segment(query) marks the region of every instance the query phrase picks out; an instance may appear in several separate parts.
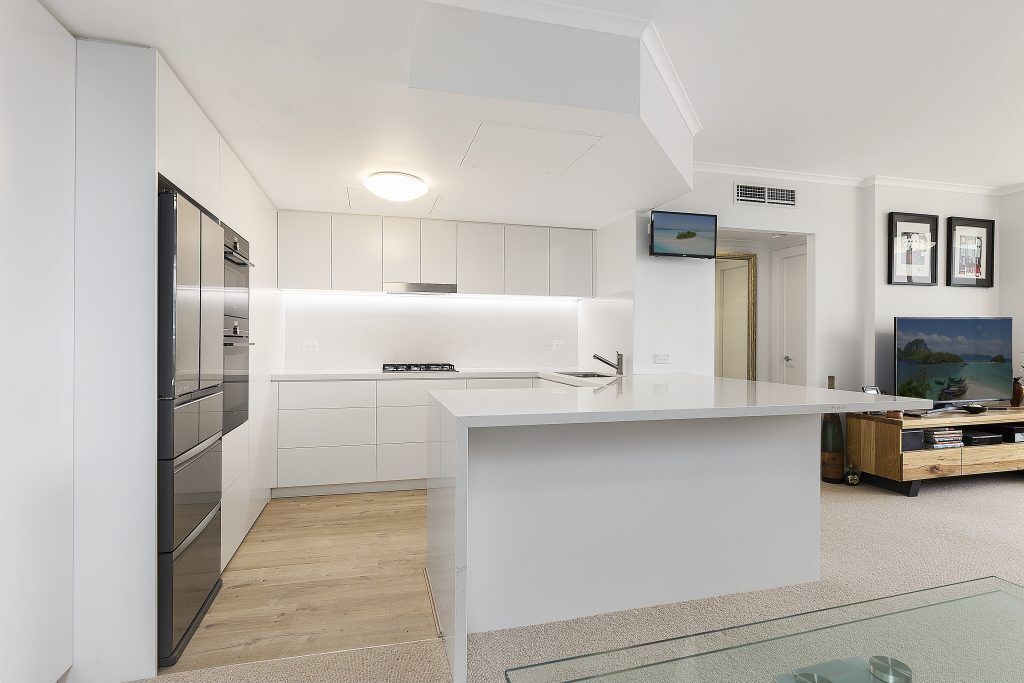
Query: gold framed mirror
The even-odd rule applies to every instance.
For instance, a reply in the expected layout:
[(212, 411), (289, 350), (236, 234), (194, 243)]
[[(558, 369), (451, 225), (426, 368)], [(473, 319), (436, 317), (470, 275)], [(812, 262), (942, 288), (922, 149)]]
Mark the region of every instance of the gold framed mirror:
[(716, 375), (752, 380), (757, 380), (757, 255), (752, 253), (719, 252), (716, 256), (716, 314), (715, 347)]

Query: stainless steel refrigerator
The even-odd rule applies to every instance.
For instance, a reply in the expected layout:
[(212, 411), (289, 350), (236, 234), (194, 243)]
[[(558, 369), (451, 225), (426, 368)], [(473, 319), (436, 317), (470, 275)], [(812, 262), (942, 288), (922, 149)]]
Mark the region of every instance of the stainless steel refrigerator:
[(162, 176), (158, 180), (158, 524), (158, 665), (167, 666), (175, 664), (220, 588), (223, 400), (224, 232), (217, 219)]

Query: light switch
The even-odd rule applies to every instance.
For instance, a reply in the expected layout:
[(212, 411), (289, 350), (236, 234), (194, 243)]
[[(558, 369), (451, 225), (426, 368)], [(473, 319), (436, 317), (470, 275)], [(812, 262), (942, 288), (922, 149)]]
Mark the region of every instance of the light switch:
[(653, 364), (670, 364), (670, 354), (653, 354)]
[(303, 340), (302, 350), (305, 352), (315, 352), (319, 350), (319, 345), (317, 340)]

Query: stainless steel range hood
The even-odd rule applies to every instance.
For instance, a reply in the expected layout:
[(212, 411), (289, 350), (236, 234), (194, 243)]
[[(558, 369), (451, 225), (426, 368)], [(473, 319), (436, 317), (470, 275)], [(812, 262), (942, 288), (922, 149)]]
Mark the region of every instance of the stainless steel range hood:
[(457, 284), (425, 283), (394, 282), (383, 282), (383, 290), (388, 293), (427, 294), (452, 294), (457, 293)]

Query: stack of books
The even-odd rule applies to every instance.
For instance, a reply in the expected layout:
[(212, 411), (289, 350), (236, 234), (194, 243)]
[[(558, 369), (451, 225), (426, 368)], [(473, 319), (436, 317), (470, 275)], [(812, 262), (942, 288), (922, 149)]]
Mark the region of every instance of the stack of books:
[(925, 448), (932, 449), (960, 448), (964, 446), (963, 433), (961, 429), (943, 427), (945, 428), (936, 428), (926, 429), (924, 434)]

